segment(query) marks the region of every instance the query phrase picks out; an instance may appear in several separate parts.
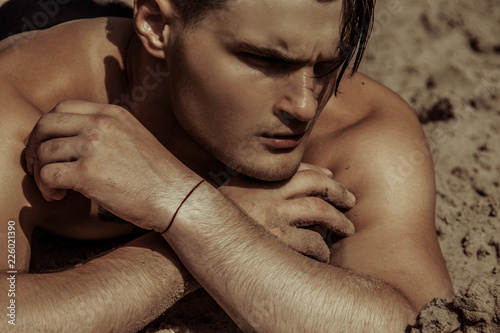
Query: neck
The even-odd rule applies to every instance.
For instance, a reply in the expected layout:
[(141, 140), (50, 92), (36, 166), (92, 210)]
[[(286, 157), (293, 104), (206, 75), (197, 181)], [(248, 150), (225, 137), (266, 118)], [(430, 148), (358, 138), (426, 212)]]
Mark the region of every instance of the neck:
[(125, 61), (125, 91), (122, 106), (129, 110), (160, 142), (168, 150), (187, 166), (202, 177), (209, 179), (211, 173), (217, 173), (227, 168), (213, 157), (190, 136), (180, 125), (173, 109), (171, 92), (172, 79), (168, 72), (165, 61), (153, 57), (145, 50), (137, 36), (133, 36), (130, 42)]

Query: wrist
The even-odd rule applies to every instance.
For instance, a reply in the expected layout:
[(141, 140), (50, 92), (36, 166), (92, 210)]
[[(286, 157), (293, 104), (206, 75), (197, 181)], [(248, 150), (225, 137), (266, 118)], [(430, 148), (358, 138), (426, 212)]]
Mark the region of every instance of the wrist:
[(168, 231), (168, 230), (174, 222), (176, 216), (182, 206), (195, 190), (204, 182), (206, 182), (206, 180), (205, 179), (201, 179), (188, 193), (181, 202), (178, 206), (173, 215), (169, 223), (166, 228), (162, 231), (159, 233), (162, 234), (162, 235)]
[[(183, 163), (180, 167), (176, 165), (169, 165), (169, 167), (165, 172), (168, 176), (159, 187), (149, 190), (152, 192), (153, 198), (149, 201), (152, 205), (150, 209), (151, 213), (151, 229), (161, 234), (165, 232), (170, 225), (177, 211), (188, 195), (203, 179), (184, 165)], [(161, 186), (161, 191), (157, 189)]]
[[(171, 246), (176, 245), (180, 245), (185, 248), (191, 246), (184, 241), (193, 237), (198, 238), (203, 234), (206, 235), (210, 234), (214, 226), (212, 220), (209, 225), (206, 223), (217, 208), (215, 207), (223, 207), (218, 204), (221, 199), (225, 201), (225, 197), (211, 185), (206, 181), (202, 181), (200, 177), (197, 182), (193, 183), (191, 188), (185, 192), (185, 196), (197, 185), (196, 189), (186, 198), (184, 197), (176, 202), (179, 204), (183, 201), (183, 205), (179, 207), (175, 207), (175, 209), (179, 208), (173, 222), (169, 227), (167, 232), (161, 233), (161, 235)], [(169, 218), (165, 223), (165, 227), (170, 222), (175, 213), (169, 213)], [(195, 248), (191, 249), (196, 252)]]

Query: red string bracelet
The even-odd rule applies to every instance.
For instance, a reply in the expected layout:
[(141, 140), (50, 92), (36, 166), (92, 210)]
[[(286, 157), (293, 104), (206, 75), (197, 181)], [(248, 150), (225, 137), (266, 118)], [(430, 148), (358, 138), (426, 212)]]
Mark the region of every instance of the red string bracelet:
[(162, 234), (166, 233), (169, 229), (173, 223), (174, 220), (177, 214), (184, 203), (190, 196), (205, 180), (206, 179), (202, 179), (198, 184), (191, 189), (191, 190), (183, 200), (178, 207), (173, 216), (169, 224), (166, 229), (162, 232), (160, 233)]

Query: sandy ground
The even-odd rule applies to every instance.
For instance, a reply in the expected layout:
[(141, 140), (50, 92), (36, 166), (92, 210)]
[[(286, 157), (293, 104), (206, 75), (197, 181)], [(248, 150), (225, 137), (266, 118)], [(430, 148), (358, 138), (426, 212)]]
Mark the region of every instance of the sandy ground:
[[(500, 332), (500, 106), (498, 102), (500, 94), (500, 3), (496, 0), (467, 1), (463, 0), (378, 0), (375, 31), (364, 62), (360, 70), (385, 84), (398, 93), (414, 108), (421, 120), (430, 145), (435, 164), (437, 189), (436, 231), (451, 275), (456, 295), (452, 303), (437, 299), (424, 307), (412, 332)], [(220, 308), (202, 291), (197, 291), (146, 328), (143, 332), (170, 332), (172, 327), (178, 332), (238, 332), (226, 316), (220, 314)], [(410, 177), (421, 161), (423, 150), (418, 150), (401, 157), (401, 168), (397, 177)], [(39, 235), (40, 239), (50, 242), (47, 235)], [(79, 247), (82, 258), (88, 249)], [(189, 323), (189, 328), (184, 328), (184, 323)]]

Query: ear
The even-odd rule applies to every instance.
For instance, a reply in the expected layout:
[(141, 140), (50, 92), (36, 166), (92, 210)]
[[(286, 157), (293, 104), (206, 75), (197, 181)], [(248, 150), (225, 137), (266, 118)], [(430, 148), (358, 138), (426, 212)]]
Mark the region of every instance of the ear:
[(176, 18), (175, 11), (169, 0), (136, 0), (134, 8), (134, 21), (135, 29), (145, 49), (153, 56), (157, 58), (164, 59), (165, 57), (165, 47), (168, 41), (168, 36), (172, 27), (172, 23)]

